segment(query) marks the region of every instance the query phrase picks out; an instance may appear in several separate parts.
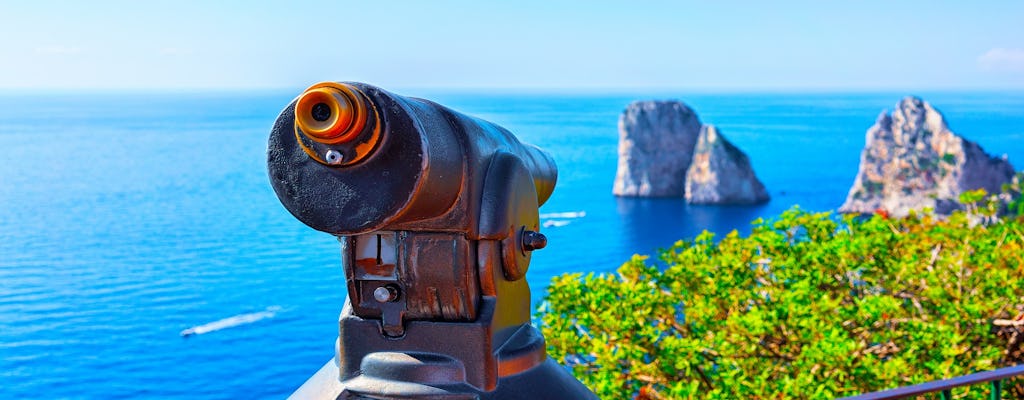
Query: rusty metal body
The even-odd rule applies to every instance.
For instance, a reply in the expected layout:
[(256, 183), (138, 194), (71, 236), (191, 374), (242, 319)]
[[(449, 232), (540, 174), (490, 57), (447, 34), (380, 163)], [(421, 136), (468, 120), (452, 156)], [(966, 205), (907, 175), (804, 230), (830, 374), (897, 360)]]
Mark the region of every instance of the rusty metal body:
[(553, 399), (594, 398), (593, 394), (546, 356), (543, 338), (530, 324), (530, 293), (525, 278), (532, 251), (547, 244), (539, 229), (538, 207), (552, 194), (557, 174), (553, 159), (538, 148), (523, 144), (505, 129), (485, 121), (469, 117), (426, 100), (398, 96), (369, 85), (354, 83), (327, 83), (315, 85), (283, 111), (272, 130), (268, 148), (268, 166), (271, 183), (284, 206), (303, 223), (339, 237), (349, 296), (340, 320), (337, 357), (292, 396), (304, 398), (389, 398), (473, 399), (508, 398)]

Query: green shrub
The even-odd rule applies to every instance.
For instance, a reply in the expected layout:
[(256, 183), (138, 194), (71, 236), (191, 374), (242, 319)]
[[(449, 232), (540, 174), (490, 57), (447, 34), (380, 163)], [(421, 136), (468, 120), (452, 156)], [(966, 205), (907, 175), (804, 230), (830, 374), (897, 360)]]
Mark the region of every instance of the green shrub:
[(1024, 192), (1024, 172), (1017, 172), (1009, 183), (1003, 185), (1002, 192), (999, 196), (1002, 201), (1006, 203), (1007, 210), (1010, 215), (1024, 215), (1024, 195), (1021, 194)]
[[(832, 398), (946, 378), (1022, 362), (1018, 326), (1011, 332), (993, 325), (995, 319), (1012, 319), (1024, 314), (1024, 218), (1005, 219), (989, 225), (975, 224), (967, 214), (958, 212), (942, 221), (925, 214), (892, 220), (880, 215), (867, 218), (806, 212), (793, 208), (772, 221), (756, 220), (748, 238), (733, 232), (717, 241), (707, 231), (690, 242), (681, 241), (660, 254), (658, 263), (637, 255), (620, 267), (617, 275), (563, 275), (554, 279), (539, 313), (550, 356), (570, 365), (575, 375), (604, 399), (711, 398)], [(956, 393), (969, 398), (985, 398), (985, 385)]]

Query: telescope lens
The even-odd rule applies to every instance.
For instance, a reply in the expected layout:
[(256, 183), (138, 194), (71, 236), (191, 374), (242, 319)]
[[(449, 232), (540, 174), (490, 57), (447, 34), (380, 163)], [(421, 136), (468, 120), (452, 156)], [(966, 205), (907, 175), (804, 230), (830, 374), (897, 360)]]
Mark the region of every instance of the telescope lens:
[(331, 111), (330, 106), (325, 103), (318, 103), (313, 106), (311, 113), (312, 118), (317, 121), (323, 122), (328, 120), (331, 115)]

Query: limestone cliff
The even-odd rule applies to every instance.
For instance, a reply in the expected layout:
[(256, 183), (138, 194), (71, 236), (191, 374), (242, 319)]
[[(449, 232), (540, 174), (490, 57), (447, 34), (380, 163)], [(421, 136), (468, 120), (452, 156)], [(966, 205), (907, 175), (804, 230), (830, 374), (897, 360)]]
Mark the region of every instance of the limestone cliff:
[(686, 171), (690, 163), (699, 132), (702, 124), (693, 110), (681, 102), (675, 101), (638, 101), (630, 104), (619, 118), (619, 151), (618, 166), (613, 192), (617, 196), (680, 197), (684, 196)]
[(998, 193), (1002, 184), (1011, 181), (1015, 170), (1006, 159), (988, 156), (979, 145), (957, 135), (949, 129), (943, 116), (928, 103), (917, 97), (908, 97), (901, 100), (891, 114), (883, 112), (867, 133), (858, 174), (845, 202), (840, 209), (841, 212), (866, 213), (882, 210), (894, 216), (906, 215), (909, 211), (929, 207), (939, 214), (948, 214), (958, 207), (957, 200), (961, 192), (982, 188), (991, 193)]
[(747, 156), (722, 137), (714, 126), (704, 126), (691, 108), (678, 101), (638, 101), (630, 104), (619, 118), (619, 159), (613, 194), (621, 196), (662, 197), (685, 197), (689, 203), (710, 204), (749, 204), (767, 201), (769, 197), (764, 187), (754, 174)]
[(753, 204), (767, 202), (770, 198), (764, 186), (756, 176), (746, 155), (721, 135), (713, 125), (705, 125), (700, 131), (691, 164), (687, 171), (685, 185), (685, 197), (688, 202), (696, 204)]

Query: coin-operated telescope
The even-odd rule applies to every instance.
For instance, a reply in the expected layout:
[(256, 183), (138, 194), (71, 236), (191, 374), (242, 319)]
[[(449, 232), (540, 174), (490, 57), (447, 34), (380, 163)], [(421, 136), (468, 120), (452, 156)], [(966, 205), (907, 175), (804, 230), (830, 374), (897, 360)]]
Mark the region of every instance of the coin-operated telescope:
[(304, 224), (339, 237), (349, 296), (339, 321), (340, 331), (335, 357), (293, 394), (293, 398), (382, 399), (587, 399), (597, 397), (547, 356), (542, 334), (530, 324), (530, 293), (525, 277), (532, 252), (546, 246), (546, 238), (539, 231), (538, 207), (551, 196), (558, 172), (548, 153), (522, 142), (498, 125), (458, 113), (430, 101), (395, 95), (367, 84), (326, 82), (312, 86), (287, 107), (277, 119), (269, 139), (268, 166), (271, 183), (283, 205)]

